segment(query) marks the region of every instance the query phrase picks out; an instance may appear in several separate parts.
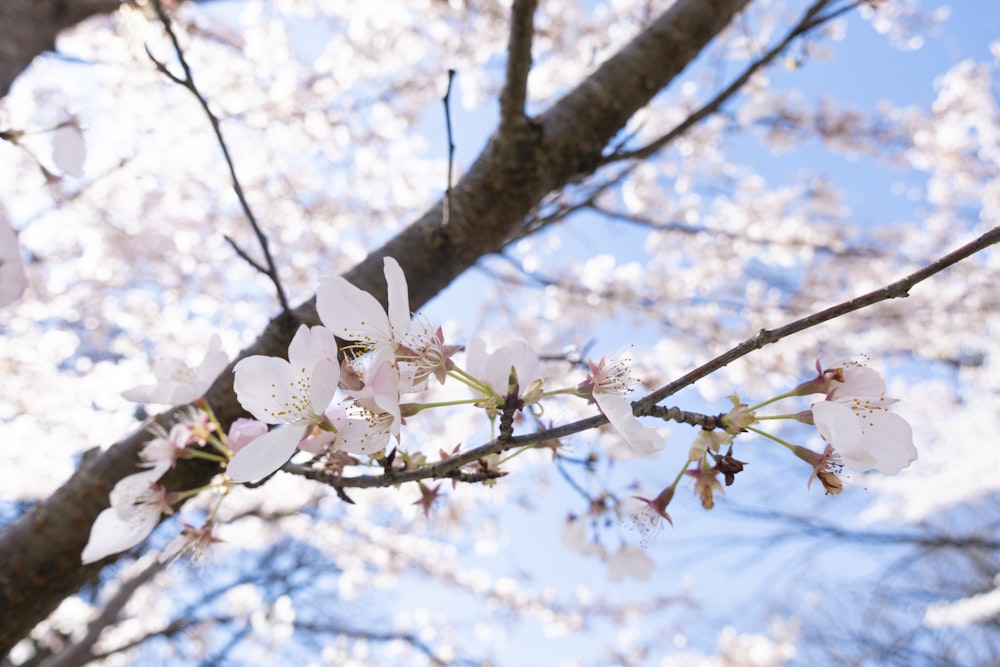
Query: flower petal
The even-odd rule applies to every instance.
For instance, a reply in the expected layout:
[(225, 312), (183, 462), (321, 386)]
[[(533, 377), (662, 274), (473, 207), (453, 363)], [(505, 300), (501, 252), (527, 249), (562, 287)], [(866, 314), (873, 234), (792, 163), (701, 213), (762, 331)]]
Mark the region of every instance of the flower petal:
[(323, 280), (317, 291), (317, 310), (323, 323), (337, 336), (346, 340), (360, 342), (371, 345), (381, 342), (391, 341), (392, 335), (389, 319), (384, 309), (375, 297), (359, 288), (340, 276), (330, 276)]
[[(882, 397), (886, 391), (884, 381), (878, 372), (870, 368), (853, 364), (841, 364), (844, 381), (840, 383), (836, 383), (827, 396), (827, 400), (834, 400), (845, 397)], [(891, 399), (894, 403), (896, 399)]]
[(397, 342), (401, 341), (409, 332), (411, 325), (411, 316), (409, 304), (407, 284), (404, 273), (396, 260), (391, 257), (384, 257), (384, 273), (387, 284), (388, 321), (391, 329), (391, 339)]
[(113, 506), (101, 512), (93, 524), (88, 542), (81, 555), (82, 564), (93, 563), (109, 555), (127, 550), (142, 542), (155, 528), (160, 518), (160, 509), (154, 505), (139, 505), (136, 510), (123, 517)]
[(309, 428), (309, 425), (292, 425), (272, 430), (241, 448), (229, 463), (226, 471), (232, 481), (238, 483), (247, 482), (265, 477), (277, 470), (289, 460)]
[(894, 474), (911, 464), (918, 456), (912, 441), (912, 429), (902, 417), (883, 409), (858, 409), (856, 398), (842, 398), (835, 401), (822, 401), (812, 407), (814, 423), (822, 436), (840, 455), (844, 465), (858, 471), (875, 469), (882, 473)]
[(271, 424), (295, 422), (299, 414), (289, 409), (295, 400), (296, 384), (297, 377), (288, 361), (275, 357), (256, 355), (240, 360), (234, 368), (234, 389), (240, 404), (258, 420)]
[(635, 450), (642, 454), (648, 454), (665, 448), (665, 440), (656, 430), (646, 426), (633, 414), (631, 404), (626, 397), (619, 394), (595, 394), (594, 399), (613, 427)]

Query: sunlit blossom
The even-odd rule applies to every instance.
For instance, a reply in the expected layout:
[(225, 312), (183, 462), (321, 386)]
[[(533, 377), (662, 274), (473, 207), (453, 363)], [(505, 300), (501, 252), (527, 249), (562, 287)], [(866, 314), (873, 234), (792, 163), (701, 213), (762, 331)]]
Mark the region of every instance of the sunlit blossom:
[(411, 329), (411, 317), (405, 276), (397, 261), (389, 256), (383, 259), (384, 273), (387, 285), (387, 307), (383, 307), (373, 295), (357, 287), (339, 275), (329, 276), (322, 281), (317, 291), (317, 310), (321, 320), (334, 334), (343, 339), (358, 342), (368, 349), (389, 348), (394, 354), (397, 347), (406, 341)]
[(631, 392), (631, 381), (626, 359), (621, 353), (608, 359), (603, 358), (597, 363), (589, 361), (590, 373), (587, 379), (581, 386), (582, 390), (590, 389), (592, 398), (620, 436), (640, 454), (649, 454), (664, 448), (665, 440), (656, 430), (643, 424), (633, 413), (631, 402), (625, 396)]
[(89, 540), (81, 555), (81, 562), (86, 564), (95, 562), (109, 555), (130, 549), (144, 540), (158, 524), (161, 514), (172, 514), (171, 497), (164, 488), (156, 483), (169, 467), (169, 462), (158, 462), (153, 468), (122, 478), (109, 493), (111, 506), (100, 513), (91, 528)]
[(324, 412), (333, 400), (340, 378), (340, 367), (337, 357), (337, 345), (333, 334), (324, 327), (310, 327), (302, 325), (290, 343), (287, 361), (276, 357), (254, 356), (241, 360), (235, 367), (234, 389), (241, 405), (259, 420), (266, 423), (288, 425), (262, 435), (240, 449), (227, 467), (227, 473), (234, 482), (244, 482), (263, 477), (280, 468), (291, 456), (299, 443), (313, 427), (324, 421)]
[(172, 426), (169, 432), (158, 424), (154, 424), (149, 431), (155, 436), (145, 444), (140, 452), (140, 459), (151, 465), (166, 462), (172, 467), (180, 457), (187, 446), (191, 435), (190, 429), (184, 423), (177, 423)]
[(209, 348), (204, 359), (197, 368), (193, 368), (184, 361), (176, 358), (165, 358), (154, 361), (153, 370), (156, 380), (155, 384), (141, 385), (122, 393), (123, 398), (140, 403), (153, 403), (180, 406), (194, 401), (204, 395), (216, 378), (229, 363), (229, 359), (225, 352), (221, 350), (221, 338), (214, 333), (209, 342)]
[(491, 351), (487, 351), (486, 342), (480, 336), (472, 336), (466, 346), (466, 370), (493, 393), (474, 390), (492, 402), (487, 409), (495, 409), (503, 404), (503, 400), (509, 392), (511, 373), (513, 368), (520, 394), (530, 388), (540, 377), (540, 362), (537, 354), (524, 340), (514, 340)]

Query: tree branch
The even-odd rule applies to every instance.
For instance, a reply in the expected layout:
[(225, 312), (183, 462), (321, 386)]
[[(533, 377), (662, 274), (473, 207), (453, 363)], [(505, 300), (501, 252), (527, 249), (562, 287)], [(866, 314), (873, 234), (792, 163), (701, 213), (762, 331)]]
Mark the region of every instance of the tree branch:
[(508, 129), (524, 122), (527, 91), (527, 81), (531, 66), (531, 52), (534, 28), (532, 23), (538, 0), (514, 0), (512, 5), (505, 84), (500, 97), (500, 132), (505, 133)]
[(54, 51), (56, 39), (59, 32), (78, 23), (91, 16), (114, 12), (121, 4), (120, 0), (3, 0), (0, 4), (0, 97), (6, 96), (15, 79), (28, 67), (35, 57), (47, 51)]

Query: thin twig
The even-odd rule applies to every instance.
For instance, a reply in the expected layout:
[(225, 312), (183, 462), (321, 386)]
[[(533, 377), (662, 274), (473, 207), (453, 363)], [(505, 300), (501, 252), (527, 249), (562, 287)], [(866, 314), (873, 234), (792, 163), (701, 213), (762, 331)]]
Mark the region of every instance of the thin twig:
[(173, 82), (187, 89), (193, 94), (208, 117), (222, 152), (230, 174), (234, 190), (244, 214), (253, 228), (265, 258), (266, 268), (251, 260), (246, 253), (238, 249), (231, 239), (226, 239), (236, 250), (238, 255), (246, 261), (255, 269), (267, 276), (275, 286), (277, 297), (284, 313), (290, 313), (290, 308), (269, 248), (269, 243), (250, 207), (235, 169), (235, 166), (222, 133), (220, 123), (216, 115), (212, 112), (206, 99), (195, 84), (192, 71), (177, 37), (169, 17), (163, 8), (161, 0), (154, 0), (153, 4), (155, 11), (171, 42), (184, 75), (180, 77), (170, 71), (164, 63), (155, 57), (147, 46), (146, 53), (157, 69)]
[(444, 108), (446, 131), (446, 135), (448, 147), (448, 156), (446, 186), (442, 212), (442, 226), (447, 226), (449, 221), (451, 206), (451, 197), (455, 146), (453, 139), (450, 109), (450, 99), (453, 81), (456, 74), (455, 69), (449, 69), (447, 86), (445, 94), (442, 100)]
[(808, 9), (802, 18), (788, 33), (782, 41), (754, 61), (727, 87), (706, 104), (696, 111), (667, 133), (643, 147), (632, 151), (620, 151), (611, 153), (602, 160), (602, 165), (625, 160), (640, 160), (650, 157), (706, 117), (717, 112), (725, 102), (738, 93), (755, 73), (769, 64), (789, 46), (794, 40), (821, 25), (851, 10), (859, 4), (860, 0), (820, 16), (819, 14), (832, 0), (819, 0)]

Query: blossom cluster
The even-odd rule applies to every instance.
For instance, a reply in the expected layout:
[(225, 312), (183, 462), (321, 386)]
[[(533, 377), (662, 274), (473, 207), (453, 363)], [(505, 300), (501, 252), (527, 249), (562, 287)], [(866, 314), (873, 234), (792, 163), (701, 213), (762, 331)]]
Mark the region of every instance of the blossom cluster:
[[(426, 409), (464, 406), (483, 411), (494, 425), (499, 417), (501, 437), (512, 433), (514, 414), (556, 395), (576, 396), (596, 405), (615, 431), (637, 455), (653, 456), (666, 445), (662, 433), (637, 416), (627, 395), (632, 391), (628, 359), (623, 353), (589, 362), (586, 379), (554, 390), (544, 375), (538, 352), (521, 339), (490, 349), (480, 335), (467, 340), (461, 365), (454, 359), (461, 346), (446, 344), (442, 329), (410, 315), (407, 281), (398, 262), (385, 257), (386, 305), (340, 276), (324, 278), (317, 291), (317, 309), (322, 325), (302, 325), (292, 338), (286, 358), (256, 355), (234, 364), (234, 389), (239, 403), (254, 418), (238, 419), (225, 434), (202, 397), (228, 362), (216, 335), (204, 360), (196, 369), (179, 360), (166, 359), (153, 364), (157, 382), (125, 392), (127, 399), (177, 406), (194, 403), (169, 430), (157, 425), (141, 454), (143, 470), (121, 480), (111, 493), (111, 507), (98, 516), (82, 558), (88, 563), (137, 545), (180, 500), (209, 489), (219, 493), (219, 503), (233, 486), (268, 478), (303, 450), (338, 472), (366, 455), (370, 461), (390, 461), (385, 451), (400, 449), (405, 422)], [(824, 369), (817, 364), (818, 376), (787, 393), (751, 407), (733, 396), (731, 410), (718, 416), (664, 416), (703, 425), (674, 481), (652, 498), (634, 497), (616, 509), (649, 540), (664, 522), (673, 523), (667, 509), (681, 480), (691, 478), (703, 506), (710, 510), (717, 492), (732, 484), (746, 463), (733, 456), (734, 438), (749, 431), (768, 436), (758, 426), (767, 419), (790, 419), (813, 424), (828, 444), (822, 454), (772, 437), (813, 466), (811, 481), (818, 478), (829, 493), (840, 493), (839, 469), (843, 466), (894, 474), (916, 459), (910, 427), (886, 407), (897, 401), (884, 395), (884, 383), (876, 372), (854, 363)], [(220, 475), (208, 487), (169, 493), (159, 482), (181, 457), (207, 458), (220, 464)], [(162, 556), (168, 559), (211, 543), (217, 505), (201, 529), (188, 526)], [(794, 414), (763, 416), (758, 410), (778, 400), (815, 393), (826, 395), (808, 410)], [(418, 401), (432, 377), (440, 384), (462, 385), (464, 397), (434, 403)], [(499, 456), (494, 454), (478, 459), (484, 483), (501, 474)], [(427, 513), (441, 494), (421, 483), (419, 503)], [(620, 562), (602, 547), (589, 549), (611, 564)], [(630, 557), (623, 560), (642, 563), (641, 571), (648, 573), (647, 559)], [(406, 464), (423, 465), (427, 459), (415, 456)]]

